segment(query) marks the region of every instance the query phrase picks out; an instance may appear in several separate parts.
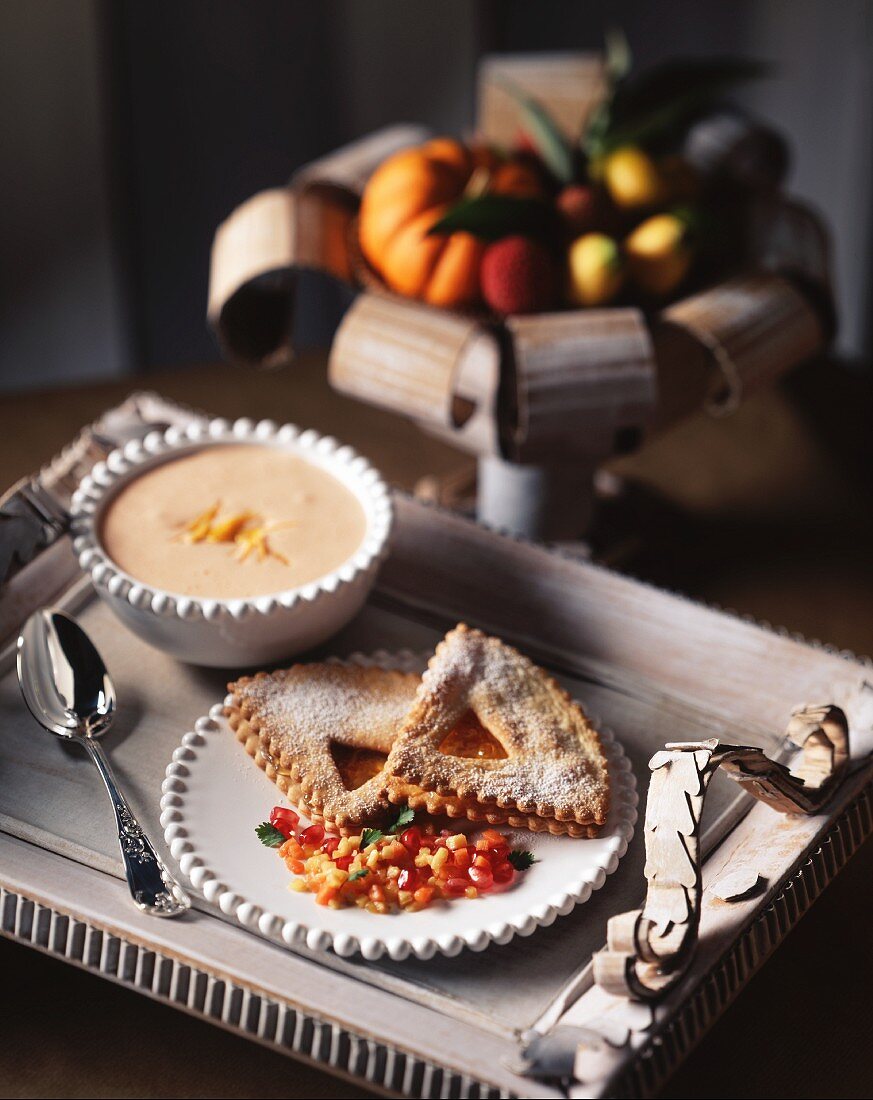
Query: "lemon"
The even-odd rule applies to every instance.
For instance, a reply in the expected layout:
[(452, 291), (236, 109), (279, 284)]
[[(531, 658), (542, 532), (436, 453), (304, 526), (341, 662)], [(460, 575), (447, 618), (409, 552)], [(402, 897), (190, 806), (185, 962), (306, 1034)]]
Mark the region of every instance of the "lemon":
[(674, 213), (660, 213), (647, 219), (634, 229), (626, 239), (624, 245), (629, 274), (636, 285), (646, 293), (656, 297), (666, 297), (684, 280), (694, 255), (687, 242), (687, 227), (685, 221)]
[(615, 298), (621, 288), (623, 280), (623, 265), (619, 246), (613, 238), (601, 233), (591, 232), (578, 237), (568, 249), (568, 296), (573, 303), (583, 306), (598, 306), (605, 305)]
[(601, 170), (603, 179), (614, 203), (620, 208), (629, 209), (652, 206), (664, 200), (666, 193), (665, 183), (653, 159), (641, 149), (635, 146), (623, 146), (605, 156)]

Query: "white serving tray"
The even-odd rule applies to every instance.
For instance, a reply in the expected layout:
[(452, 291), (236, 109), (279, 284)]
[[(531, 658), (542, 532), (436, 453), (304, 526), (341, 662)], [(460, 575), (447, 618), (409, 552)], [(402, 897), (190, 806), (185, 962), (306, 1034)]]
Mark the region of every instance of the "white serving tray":
[[(7, 655), (0, 686), (0, 932), (254, 1038), (392, 1092), (431, 1096), (559, 1096), (567, 1090), (551, 1076), (523, 1074), (520, 1057), (526, 1032), (570, 1036), (580, 1056), (565, 1069), (578, 1095), (638, 1094), (652, 1091), (714, 1019), (871, 829), (869, 762), (860, 758), (825, 814), (782, 819), (717, 776), (708, 794), (701, 944), (687, 977), (655, 1011), (605, 995), (591, 985), (591, 954), (602, 945), (608, 917), (638, 906), (644, 891), (640, 837), (635, 838), (617, 871), (585, 905), (528, 938), (451, 958), (365, 961), (297, 945), (290, 951), (245, 930), (200, 895), (190, 918), (172, 922), (151, 921), (131, 908), (121, 886), (108, 807), (97, 797), (87, 762), (31, 731)], [(426, 650), (460, 618), (506, 638), (564, 679), (576, 697), (613, 729), (628, 755), (644, 794), (648, 758), (667, 741), (717, 736), (779, 753), (787, 714), (800, 701), (825, 699), (848, 708), (871, 672), (864, 662), (786, 637), (539, 547), (512, 541), (400, 495), (393, 549), (365, 611), (329, 647), (335, 656), (382, 648)], [(109, 661), (123, 705), (106, 745), (150, 833), (159, 839), (158, 804), (165, 766), (184, 731), (220, 697), (228, 674), (186, 668), (128, 636), (103, 606), (75, 587), (66, 598)], [(716, 902), (708, 887), (737, 856), (755, 859), (766, 886), (756, 896), (734, 905)]]

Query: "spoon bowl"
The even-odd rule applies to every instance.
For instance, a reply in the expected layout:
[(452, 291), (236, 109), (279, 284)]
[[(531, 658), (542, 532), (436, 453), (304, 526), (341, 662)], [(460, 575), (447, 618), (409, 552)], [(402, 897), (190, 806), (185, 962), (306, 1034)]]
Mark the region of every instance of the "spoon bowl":
[(18, 641), (17, 666), (23, 697), (30, 712), (45, 729), (62, 738), (101, 737), (112, 724), (116, 708), (115, 688), (99, 653), (91, 640), (74, 619), (59, 610), (44, 608), (34, 613), (25, 623)]

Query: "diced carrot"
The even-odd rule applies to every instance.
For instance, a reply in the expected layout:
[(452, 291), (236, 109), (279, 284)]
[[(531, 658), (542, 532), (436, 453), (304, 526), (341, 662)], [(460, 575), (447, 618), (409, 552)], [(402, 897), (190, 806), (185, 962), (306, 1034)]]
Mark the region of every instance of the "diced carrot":
[(336, 887), (330, 885), (325, 883), (318, 892), (316, 896), (316, 901), (318, 904), (326, 906), (336, 897), (337, 891)]

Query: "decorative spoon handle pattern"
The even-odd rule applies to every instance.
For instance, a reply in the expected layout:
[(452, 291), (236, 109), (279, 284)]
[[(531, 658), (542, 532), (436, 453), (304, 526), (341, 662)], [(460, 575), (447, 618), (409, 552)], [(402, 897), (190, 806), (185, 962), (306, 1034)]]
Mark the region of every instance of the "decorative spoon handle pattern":
[(190, 909), (190, 898), (166, 868), (118, 787), (106, 756), (98, 742), (84, 737), (82, 743), (101, 774), (114, 808), (119, 842), (127, 880), (134, 903), (142, 911), (151, 915), (167, 917), (179, 915)]

